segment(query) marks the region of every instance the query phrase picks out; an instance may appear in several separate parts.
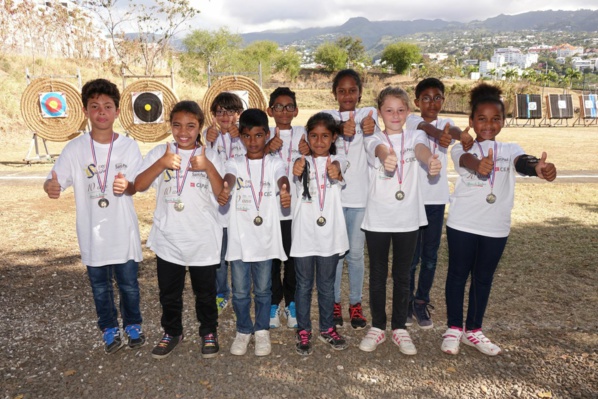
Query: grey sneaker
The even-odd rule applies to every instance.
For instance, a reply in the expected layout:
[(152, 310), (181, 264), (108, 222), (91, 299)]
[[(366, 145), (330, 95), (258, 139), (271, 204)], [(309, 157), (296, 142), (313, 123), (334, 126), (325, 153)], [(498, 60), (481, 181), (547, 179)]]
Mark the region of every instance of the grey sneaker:
[(430, 315), (429, 308), (434, 309), (434, 307), (428, 303), (424, 301), (418, 300), (416, 299), (413, 304), (413, 315), (414, 315), (419, 327), (423, 329), (429, 329), (433, 328), (433, 323)]

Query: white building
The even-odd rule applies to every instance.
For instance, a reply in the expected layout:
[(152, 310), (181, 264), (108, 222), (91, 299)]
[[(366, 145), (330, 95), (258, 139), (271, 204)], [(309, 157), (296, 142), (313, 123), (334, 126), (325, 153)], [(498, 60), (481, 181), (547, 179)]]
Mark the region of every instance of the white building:
[(584, 53), (584, 49), (583, 47), (568, 45), (570, 44), (564, 44), (562, 45), (557, 47), (556, 51), (557, 55), (557, 57), (571, 57), (575, 55), (582, 54)]
[[(525, 69), (531, 67), (531, 65), (538, 62), (538, 54), (534, 53), (530, 54), (530, 53), (525, 54), (518, 48), (510, 46), (509, 47), (496, 49), (492, 58), (492, 61), (496, 63), (499, 66), (508, 65), (512, 65), (517, 66), (522, 69)], [(501, 63), (501, 61), (504, 57), (504, 62)]]

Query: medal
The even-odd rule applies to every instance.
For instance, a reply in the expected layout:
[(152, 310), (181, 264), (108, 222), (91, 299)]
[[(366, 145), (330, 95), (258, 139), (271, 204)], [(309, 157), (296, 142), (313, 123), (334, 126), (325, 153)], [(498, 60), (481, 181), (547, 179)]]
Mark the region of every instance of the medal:
[(264, 175), (265, 165), (264, 166), (266, 156), (263, 156), (261, 164), (261, 175), (260, 184), (259, 199), (256, 199), (255, 191), (252, 178), (251, 177), (251, 172), (249, 164), (249, 159), (245, 156), (247, 171), (249, 178), (249, 182), (253, 198), (258, 214), (253, 221), (254, 225), (259, 226), (263, 224), (263, 218), (259, 214), (259, 210), (263, 196)]
[[(188, 173), (190, 169), (191, 160), (194, 156), (198, 146), (195, 146), (189, 158), (185, 171), (183, 175), (182, 181), (179, 185), (180, 175), (179, 170), (176, 170), (176, 176), (177, 192), (178, 196), (177, 200), (174, 204), (174, 208), (178, 213), (184, 210), (185, 206), (180, 197), (184, 188), (185, 183)], [(175, 143), (176, 151), (177, 156), (179, 151), (178, 144)], [(171, 145), (168, 142), (167, 145)]]
[(174, 209), (179, 212), (181, 212), (184, 208), (185, 207), (184, 203), (179, 200), (179, 201), (174, 203)]
[(109, 201), (105, 198), (101, 198), (98, 202), (99, 207), (101, 208), (105, 208), (109, 206)]
[(258, 226), (262, 225), (263, 221), (263, 218), (259, 215), (255, 217), (253, 223), (254, 221), (254, 225)]
[(491, 193), (487, 195), (486, 199), (487, 203), (492, 204), (494, 204), (497, 198), (493, 193)]
[[(326, 219), (322, 215), (325, 202), (326, 195), (327, 181), (325, 173), (324, 176), (324, 180), (322, 185), (320, 185), (319, 180), (319, 176), (316, 159), (312, 156), (312, 162), (314, 165), (315, 175), (320, 209), (320, 216), (317, 220), (317, 225), (321, 227), (326, 224)], [(330, 158), (329, 154), (326, 160), (326, 165)], [(322, 191), (321, 193), (320, 187), (322, 187)]]
[(99, 166), (97, 162), (93, 138), (90, 132), (90, 142), (92, 155), (94, 164), (97, 168), (96, 173), (98, 184), (102, 197), (98, 202), (98, 206), (101, 208), (105, 208), (109, 206), (109, 201), (104, 197), (106, 188), (108, 172), (109, 168), (114, 139), (115, 139), (115, 134), (113, 131), (112, 135), (106, 161), (104, 173), (104, 179), (102, 183), (99, 174)]
[(405, 197), (405, 193), (402, 191), (400, 190), (395, 193), (395, 198), (399, 201), (403, 200)]
[(322, 216), (320, 216), (317, 220), (317, 225), (320, 226), (324, 226), (326, 223), (326, 219)]
[[(396, 200), (401, 201), (405, 198), (405, 194), (402, 190), (403, 173), (404, 167), (404, 142), (405, 132), (401, 132), (401, 142), (400, 161), (398, 164), (398, 168), (397, 179), (399, 183), (399, 191), (396, 192), (395, 195)], [(388, 142), (390, 148), (394, 150), (394, 147), (386, 131), (383, 131), (384, 135), (385, 135)]]
[[(489, 177), (489, 183), (491, 190), (490, 194), (487, 195), (486, 200), (487, 204), (494, 204), (497, 198), (495, 194), (493, 194), (493, 190), (495, 179), (496, 164), (497, 156), (497, 144), (495, 140), (494, 143), (493, 164), (494, 163), (492, 171)], [(483, 150), (479, 142), (476, 140), (478, 146), (481, 153), (482, 158), (485, 157)]]

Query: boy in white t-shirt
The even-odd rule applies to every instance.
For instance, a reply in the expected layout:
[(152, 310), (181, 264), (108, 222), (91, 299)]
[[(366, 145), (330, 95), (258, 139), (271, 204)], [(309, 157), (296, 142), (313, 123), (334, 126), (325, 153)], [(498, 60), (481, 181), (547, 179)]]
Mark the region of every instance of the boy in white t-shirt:
[[(231, 262), (231, 270), (233, 293), (233, 308), (235, 312), (237, 333), (231, 348), (231, 355), (245, 355), (252, 334), (255, 335), (255, 356), (265, 356), (270, 354), (271, 348), (269, 333), (269, 312), (271, 304), (271, 277), (272, 259), (287, 260), (282, 243), (279, 214), (280, 205), (287, 208), (291, 205), (290, 187), (284, 163), (279, 157), (265, 156), (265, 146), (270, 134), (267, 115), (259, 109), (245, 110), (238, 121), (242, 139), (247, 151), (246, 157), (236, 157), (227, 161), (225, 167), (224, 187), (217, 200), (222, 207), (231, 200), (231, 208), (228, 227), (228, 244), (226, 260)], [(255, 323), (252, 323), (250, 313), (252, 283), (255, 306)], [(277, 197), (280, 192), (280, 203)]]
[(116, 280), (120, 294), (120, 306), (129, 348), (137, 348), (145, 345), (145, 337), (141, 328), (142, 319), (139, 305), (140, 299), (137, 275), (138, 263), (143, 259), (137, 218), (131, 197), (135, 192), (133, 181), (142, 160), (137, 142), (113, 132), (113, 124), (119, 113), (120, 94), (116, 85), (104, 79), (96, 79), (85, 84), (82, 89), (84, 112), (91, 124), (91, 131), (69, 142), (65, 147), (44, 184), (44, 189), (50, 198), (57, 199), (65, 188), (73, 186), (75, 195), (77, 235), (83, 263), (87, 266), (98, 319), (98, 327), (102, 330), (106, 353), (113, 353), (119, 350), (124, 344), (117, 316), (117, 308), (114, 303), (113, 278)]

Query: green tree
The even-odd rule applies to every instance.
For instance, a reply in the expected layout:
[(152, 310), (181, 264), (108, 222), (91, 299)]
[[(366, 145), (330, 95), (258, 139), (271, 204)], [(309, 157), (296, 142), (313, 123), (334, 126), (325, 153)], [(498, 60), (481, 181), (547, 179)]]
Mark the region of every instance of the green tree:
[(409, 68), (412, 63), (418, 63), (423, 59), (418, 45), (401, 42), (397, 43), (391, 44), (385, 47), (382, 54), (381, 60), (387, 64), (392, 66), (396, 74), (403, 74)]
[(350, 36), (343, 36), (335, 42), (337, 46), (343, 49), (347, 52), (347, 62), (349, 66), (353, 67), (359, 64), (367, 65), (371, 64), (366, 54), (365, 48), (360, 38), (354, 38)]
[(513, 68), (510, 68), (506, 70), (504, 74), (505, 78), (509, 81), (516, 81), (519, 76), (517, 70)]
[(206, 66), (210, 63), (212, 69), (219, 71), (229, 70), (233, 64), (242, 42), (241, 36), (230, 32), (227, 28), (221, 28), (214, 32), (205, 30), (194, 30), (184, 38), (183, 43), (186, 50), (186, 55), (184, 58), (186, 61), (199, 60)]
[(579, 80), (582, 78), (583, 74), (578, 70), (571, 68), (567, 68), (564, 75), (563, 80), (564, 83), (569, 90), (572, 88), (573, 81), (575, 80)]
[(280, 51), (276, 42), (270, 41), (257, 41), (250, 44), (240, 52), (240, 58), (241, 64), (239, 67), (246, 71), (257, 71), (260, 63), (262, 68), (262, 75), (267, 79), (269, 78), (273, 69), (275, 60), (278, 58)]
[(316, 50), (314, 59), (316, 63), (322, 64), (326, 70), (330, 71), (334, 71), (339, 70), (346, 68), (348, 59), (348, 55), (345, 49), (340, 48), (338, 45), (330, 42), (328, 42), (319, 46)]
[(299, 53), (293, 48), (288, 49), (280, 52), (274, 63), (274, 72), (282, 72), (286, 74), (291, 81), (295, 81), (299, 74), (301, 67), (301, 57)]

